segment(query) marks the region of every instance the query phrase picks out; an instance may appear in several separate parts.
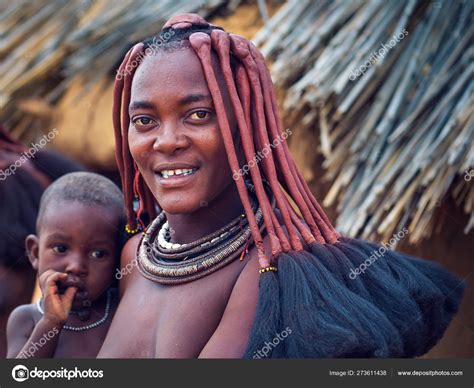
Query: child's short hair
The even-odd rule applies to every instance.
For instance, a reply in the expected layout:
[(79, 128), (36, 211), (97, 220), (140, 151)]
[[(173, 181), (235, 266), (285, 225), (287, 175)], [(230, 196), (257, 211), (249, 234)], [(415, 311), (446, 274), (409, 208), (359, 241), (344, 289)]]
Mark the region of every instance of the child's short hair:
[(75, 172), (64, 175), (53, 183), (46, 189), (41, 198), (37, 222), (37, 232), (39, 232), (39, 228), (42, 216), (46, 208), (52, 201), (56, 202), (61, 201), (76, 201), (86, 205), (99, 205), (110, 209), (117, 214), (119, 224), (125, 223), (125, 212), (123, 195), (120, 189), (109, 179), (99, 174), (88, 172)]

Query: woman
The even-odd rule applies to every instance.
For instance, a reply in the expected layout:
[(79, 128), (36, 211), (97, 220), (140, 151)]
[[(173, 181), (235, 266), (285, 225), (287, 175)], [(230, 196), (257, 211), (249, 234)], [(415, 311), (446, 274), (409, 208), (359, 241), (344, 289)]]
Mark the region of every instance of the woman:
[[(376, 244), (341, 237), (334, 229), (302, 178), (288, 150), (278, 113), (270, 76), (261, 54), (251, 43), (210, 24), (196, 14), (184, 14), (172, 18), (165, 24), (157, 44), (156, 39), (137, 44), (128, 52), (118, 72), (115, 90), (114, 109), (117, 155), (128, 213), (128, 231), (132, 233), (144, 229), (144, 233), (131, 238), (122, 254), (121, 286), (123, 297), (99, 357), (249, 357), (412, 357), (425, 353), (442, 335), (458, 306), (463, 287), (456, 278), (434, 264), (390, 251)], [(382, 258), (368, 266), (373, 253), (385, 250)], [(155, 200), (161, 210), (157, 217)], [(355, 268), (358, 277), (349, 276)]]

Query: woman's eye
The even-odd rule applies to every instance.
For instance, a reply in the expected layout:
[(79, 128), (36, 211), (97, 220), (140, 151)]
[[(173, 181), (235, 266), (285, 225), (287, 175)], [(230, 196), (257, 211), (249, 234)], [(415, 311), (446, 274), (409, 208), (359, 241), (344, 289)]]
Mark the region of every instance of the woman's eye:
[(92, 256), (95, 258), (100, 259), (106, 256), (106, 252), (101, 250), (95, 250), (92, 252)]
[(199, 111), (193, 112), (190, 116), (190, 118), (197, 120), (201, 120), (206, 119), (208, 118), (210, 114), (208, 111), (200, 110)]
[(55, 245), (57, 246), (53, 246), (52, 249), (55, 253), (65, 253), (67, 249), (67, 247), (63, 245)]
[(148, 125), (152, 123), (154, 121), (150, 118), (146, 117), (139, 117), (137, 118), (132, 120), (132, 122), (136, 125)]

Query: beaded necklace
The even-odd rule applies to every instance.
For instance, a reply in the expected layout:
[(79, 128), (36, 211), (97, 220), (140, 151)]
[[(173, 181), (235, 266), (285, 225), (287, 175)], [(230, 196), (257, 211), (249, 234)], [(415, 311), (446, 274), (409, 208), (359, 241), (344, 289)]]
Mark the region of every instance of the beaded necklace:
[[(161, 284), (179, 284), (198, 279), (216, 271), (233, 261), (240, 256), (242, 261), (244, 254), (248, 253), (251, 237), (251, 232), (245, 215), (241, 215), (217, 231), (191, 243), (185, 244), (174, 244), (166, 240), (168, 232), (165, 212), (161, 212), (143, 234), (137, 250), (137, 260), (139, 272), (146, 278)], [(253, 185), (247, 184), (251, 193), (252, 207), (257, 224), (262, 232), (265, 227), (263, 220), (262, 212), (255, 197)], [(275, 201), (271, 192), (267, 190), (274, 207)]]
[[(104, 323), (107, 319), (110, 311), (111, 297), (112, 294), (110, 289), (109, 288), (107, 295), (107, 301), (105, 309), (104, 315), (102, 318), (95, 322), (84, 326), (78, 326), (80, 327), (65, 325), (64, 324), (63, 329), (73, 331), (84, 331), (95, 328), (96, 327)], [(38, 300), (36, 304), (38, 310), (43, 316), (44, 314), (44, 310), (42, 306), (42, 299), (38, 299)]]

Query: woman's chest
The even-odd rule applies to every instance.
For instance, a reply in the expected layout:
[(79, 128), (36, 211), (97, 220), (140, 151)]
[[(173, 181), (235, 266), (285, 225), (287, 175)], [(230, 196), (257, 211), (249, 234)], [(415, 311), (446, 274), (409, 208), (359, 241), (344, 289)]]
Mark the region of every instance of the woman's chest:
[[(99, 351), (106, 336), (109, 324), (103, 324), (105, 325), (88, 330), (76, 332), (63, 329), (60, 335), (57, 347), (54, 354), (54, 358), (95, 358)], [(43, 339), (48, 340), (47, 335)]]
[(209, 340), (219, 324), (236, 280), (244, 264), (237, 261), (210, 275), (192, 282), (172, 286), (157, 284), (143, 278), (136, 278), (124, 294), (117, 312), (116, 320), (119, 327), (114, 328), (117, 334), (109, 333), (107, 340), (122, 332), (121, 345), (116, 347), (120, 353), (119, 357), (162, 358), (196, 358)]

